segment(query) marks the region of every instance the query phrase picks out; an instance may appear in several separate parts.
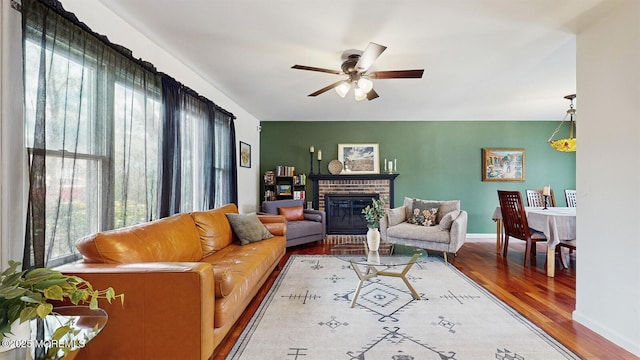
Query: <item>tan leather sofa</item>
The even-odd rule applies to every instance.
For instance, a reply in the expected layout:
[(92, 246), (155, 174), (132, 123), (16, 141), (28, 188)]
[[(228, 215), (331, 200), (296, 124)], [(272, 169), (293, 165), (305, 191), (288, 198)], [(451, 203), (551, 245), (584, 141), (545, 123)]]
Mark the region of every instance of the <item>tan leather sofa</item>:
[(79, 240), (76, 245), (84, 257), (83, 261), (57, 267), (61, 272), (80, 276), (99, 289), (110, 287), (125, 295), (124, 307), (118, 300), (111, 304), (101, 300), (100, 305), (110, 315), (106, 327), (78, 355), (78, 359), (209, 359), (284, 255), (286, 247), (286, 225), (283, 215), (259, 215), (260, 220), (275, 237), (242, 246), (233, 233), (225, 213), (238, 213), (237, 206), (230, 204), (213, 210), (181, 214), (139, 225), (95, 234)]

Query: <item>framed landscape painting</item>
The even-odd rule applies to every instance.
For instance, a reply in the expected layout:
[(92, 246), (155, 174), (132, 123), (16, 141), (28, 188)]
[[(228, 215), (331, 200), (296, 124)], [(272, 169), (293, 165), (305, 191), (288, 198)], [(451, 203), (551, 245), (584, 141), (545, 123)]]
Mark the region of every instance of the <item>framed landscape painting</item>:
[(482, 181), (525, 181), (525, 149), (521, 148), (482, 148)]
[(338, 160), (344, 165), (341, 174), (375, 174), (379, 173), (379, 144), (338, 144)]

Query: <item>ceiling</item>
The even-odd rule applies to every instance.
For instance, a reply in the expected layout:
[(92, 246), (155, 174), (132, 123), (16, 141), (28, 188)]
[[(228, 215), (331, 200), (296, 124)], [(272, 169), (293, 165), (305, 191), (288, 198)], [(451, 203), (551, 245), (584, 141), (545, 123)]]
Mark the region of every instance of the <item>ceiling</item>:
[[(596, 13), (606, 0), (426, 0), (404, 1), (374, 0), (277, 0), (265, 1), (233, 0), (100, 0), (103, 4), (191, 68), (253, 116), (262, 121), (415, 120), (558, 120), (563, 118), (570, 102), (563, 97), (576, 92), (576, 28), (580, 21)], [(356, 102), (351, 94), (342, 99), (332, 90), (316, 97), (306, 95), (347, 76), (291, 69), (296, 64), (339, 70), (345, 52), (364, 49), (371, 41), (388, 47), (369, 70), (426, 69), (422, 79), (374, 79), (374, 87), (380, 98)], [(158, 69), (171, 74), (172, 69)]]

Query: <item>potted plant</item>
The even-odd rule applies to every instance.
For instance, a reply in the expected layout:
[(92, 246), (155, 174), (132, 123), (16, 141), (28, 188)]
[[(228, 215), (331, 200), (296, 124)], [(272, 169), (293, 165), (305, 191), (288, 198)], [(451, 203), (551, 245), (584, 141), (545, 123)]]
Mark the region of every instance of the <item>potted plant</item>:
[[(116, 295), (114, 289), (110, 287), (104, 290), (95, 290), (88, 281), (76, 276), (65, 275), (57, 271), (46, 268), (39, 268), (28, 270), (17, 270), (21, 263), (10, 260), (8, 268), (0, 274), (0, 341), (12, 332), (12, 325), (25, 323), (29, 325), (28, 321), (39, 318), (43, 319), (48, 315), (56, 313), (52, 302), (69, 302), (75, 305), (88, 303), (90, 309), (98, 309), (98, 299), (103, 298), (110, 302), (117, 297), (124, 304), (124, 294)], [(69, 327), (62, 326), (53, 334), (57, 340), (73, 330)]]
[(370, 250), (374, 251), (378, 251), (380, 240), (380, 236), (379, 229), (380, 221), (385, 214), (385, 211), (383, 207), (384, 204), (382, 200), (378, 199), (372, 198), (372, 204), (368, 205), (362, 210), (362, 214), (363, 214), (367, 223), (368, 228), (367, 235), (367, 245)]

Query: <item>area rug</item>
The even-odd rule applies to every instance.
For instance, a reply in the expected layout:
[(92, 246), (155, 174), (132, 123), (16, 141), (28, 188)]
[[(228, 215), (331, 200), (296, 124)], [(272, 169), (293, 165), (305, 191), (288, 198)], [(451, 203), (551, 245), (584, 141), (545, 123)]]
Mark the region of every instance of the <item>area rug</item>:
[(293, 255), (289, 260), (277, 278), (272, 288), (230, 352), (227, 359), (295, 359), (299, 360), (376, 359), (394, 360), (457, 359), (516, 359), (521, 360), (580, 359), (575, 354), (450, 265), (445, 265), (440, 257), (430, 257), (423, 263), (415, 265), (408, 273), (407, 277), (422, 299), (415, 300), (400, 278), (390, 277), (376, 277), (363, 286), (355, 307), (349, 307), (358, 281), (351, 263), (330, 255)]

